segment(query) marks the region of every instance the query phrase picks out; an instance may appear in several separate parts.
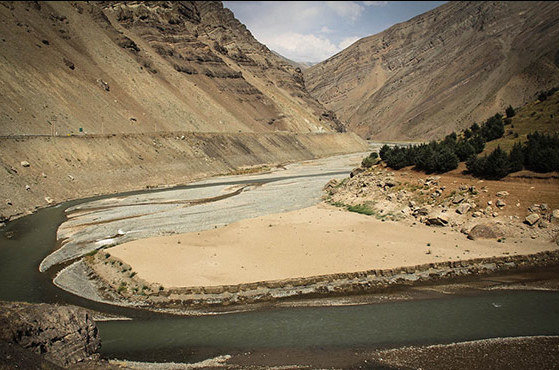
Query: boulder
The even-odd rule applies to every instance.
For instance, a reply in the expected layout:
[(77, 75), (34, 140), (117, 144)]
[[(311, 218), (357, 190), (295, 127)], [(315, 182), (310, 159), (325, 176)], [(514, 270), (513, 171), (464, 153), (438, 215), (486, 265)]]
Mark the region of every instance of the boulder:
[(554, 211), (553, 209), (552, 216), (552, 220), (559, 220), (559, 209), (555, 209)]
[(449, 221), (448, 217), (445, 213), (441, 212), (434, 212), (436, 213), (429, 214), (426, 218), (425, 223), (428, 225), (433, 226), (431, 225), (440, 226), (445, 226), (447, 225)]
[(22, 167), (29, 167), (30, 165), (31, 164), (27, 161), (21, 161), (20, 163)]
[(531, 226), (538, 222), (540, 218), (540, 217), (538, 214), (534, 213), (531, 214), (525, 217), (525, 223)]
[(474, 240), (477, 239), (495, 239), (500, 238), (504, 236), (504, 232), (498, 224), (492, 223), (487, 223), (485, 224), (479, 224), (474, 226), (468, 233), (468, 239)]
[(509, 195), (510, 194), (506, 191), (500, 191), (496, 193), (496, 196), (499, 197), (505, 197)]
[(481, 217), (484, 215), (481, 212), (477, 211), (472, 213), (472, 217), (477, 218)]
[(500, 199), (498, 199), (496, 203), (496, 206), (500, 208), (502, 208), (506, 206), (506, 203)]

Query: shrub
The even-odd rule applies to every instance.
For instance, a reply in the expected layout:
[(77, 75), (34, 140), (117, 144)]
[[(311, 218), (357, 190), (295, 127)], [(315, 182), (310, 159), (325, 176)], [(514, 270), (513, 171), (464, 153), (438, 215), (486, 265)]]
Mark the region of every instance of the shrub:
[(380, 157), (382, 160), (386, 160), (386, 154), (391, 150), (389, 146), (386, 144), (382, 146), (379, 152)]
[(476, 153), (476, 151), (470, 141), (465, 140), (461, 140), (457, 142), (455, 149), (455, 153), (460, 161), (464, 161), (478, 153)]
[(502, 137), (504, 133), (504, 126), (503, 122), (502, 117), (498, 112), (495, 116), (489, 118), (482, 126), (480, 130), (481, 135), (485, 140), (486, 142)]
[(489, 156), (485, 156), (481, 158), (470, 158), (466, 164), (469, 172), (470, 172), (475, 176), (490, 179), (500, 179), (506, 176), (510, 171), (511, 165), (507, 153), (498, 146)]
[(511, 118), (515, 116), (515, 111), (514, 109), (510, 104), (509, 107), (507, 107), (505, 112), (507, 117), (507, 118)]
[(433, 167), (433, 172), (444, 173), (452, 170), (458, 167), (459, 159), (450, 146), (443, 146), (439, 150), (434, 152), (432, 157)]
[(544, 172), (559, 171), (559, 136), (555, 135), (542, 134), (538, 132), (528, 135), (528, 140), (525, 145), (524, 154), (524, 164), (526, 168), (536, 172)]
[(476, 154), (478, 154), (482, 152), (484, 150), (485, 146), (485, 140), (479, 135), (474, 135), (469, 141), (469, 142), (472, 146), (473, 147)]
[(362, 164), (361, 162), (362, 167), (369, 168), (378, 163), (378, 155), (376, 152), (372, 152), (369, 156), (363, 159)]

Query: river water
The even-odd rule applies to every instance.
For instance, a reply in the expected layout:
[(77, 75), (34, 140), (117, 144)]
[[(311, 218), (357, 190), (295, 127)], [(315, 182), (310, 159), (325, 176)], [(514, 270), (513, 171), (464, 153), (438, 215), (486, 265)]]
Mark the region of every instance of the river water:
[[(39, 273), (38, 266), (43, 258), (55, 249), (57, 228), (65, 219), (65, 208), (109, 196), (68, 202), (40, 210), (36, 213), (11, 222), (0, 231), (0, 300), (72, 304), (112, 314), (125, 315), (134, 320), (98, 322), (103, 345), (101, 352), (106, 357), (132, 360), (189, 362), (231, 352), (259, 348), (307, 348), (397, 347), (408, 344), (439, 343), (497, 337), (536, 335), (559, 335), (559, 293), (544, 291), (489, 292), (467, 297), (453, 296), (435, 299), (351, 306), (290, 308), (274, 308), (249, 312), (193, 317), (175, 317), (92, 302), (61, 290), (51, 283), (57, 269), (52, 268), (45, 273)], [(254, 182), (253, 178), (245, 179), (241, 177), (213, 182), (221, 186)], [(205, 182), (182, 187), (216, 186)], [(268, 176), (268, 181), (275, 181), (278, 176)], [(342, 172), (338, 171), (331, 174), (340, 176)], [(136, 192), (127, 195), (146, 193)]]

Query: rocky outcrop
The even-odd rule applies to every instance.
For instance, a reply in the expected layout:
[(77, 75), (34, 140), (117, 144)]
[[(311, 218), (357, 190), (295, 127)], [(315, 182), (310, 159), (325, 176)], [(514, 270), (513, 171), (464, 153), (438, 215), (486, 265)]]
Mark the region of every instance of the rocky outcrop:
[(408, 21), (396, 25), (378, 34), (364, 38), (332, 57), (304, 71), (306, 85), (310, 92), (329, 109), (333, 110), (349, 129), (366, 138), (383, 139), (432, 139), (465, 127), (504, 110), (508, 105), (519, 106), (533, 99), (537, 92), (559, 85), (559, 4), (555, 2), (450, 2)]
[(89, 313), (77, 307), (55, 305), (0, 302), (0, 342), (17, 345), (42, 357), (46, 363), (50, 362), (65, 367), (86, 360), (90, 360), (97, 357), (96, 353), (100, 346), (100, 339), (97, 328)]

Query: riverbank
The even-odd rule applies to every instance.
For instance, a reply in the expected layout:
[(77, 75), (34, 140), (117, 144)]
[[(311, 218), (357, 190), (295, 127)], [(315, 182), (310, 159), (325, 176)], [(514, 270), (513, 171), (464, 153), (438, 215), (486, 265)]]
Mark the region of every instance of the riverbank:
[[(503, 241), (489, 240), (471, 240), (461, 233), (419, 224), (383, 221), (364, 215), (344, 211), (325, 204), (299, 210), (240, 221), (221, 228), (197, 232), (137, 240), (106, 249), (68, 267), (65, 274), (85, 275), (100, 294), (98, 298), (155, 310), (161, 309), (180, 313), (192, 308), (226, 306), (251, 303), (280, 302), (287, 299), (323, 297), (382, 292), (398, 287), (447, 282), (457, 278), (483, 276), (509, 271), (518, 271), (559, 265), (559, 251), (556, 244), (549, 240), (525, 238), (507, 239)], [(82, 282), (71, 289), (83, 291), (89, 285)]]
[(6, 170), (6, 175), (0, 178), (0, 223), (23, 216), (42, 208), (69, 200), (99, 195), (186, 184), (199, 179), (242, 170), (248, 167), (281, 164), (367, 150), (367, 143), (354, 134), (303, 134), (282, 132), (270, 133), (211, 133), (169, 132), (163, 133), (57, 137), (30, 137), (0, 138), (0, 162)]

